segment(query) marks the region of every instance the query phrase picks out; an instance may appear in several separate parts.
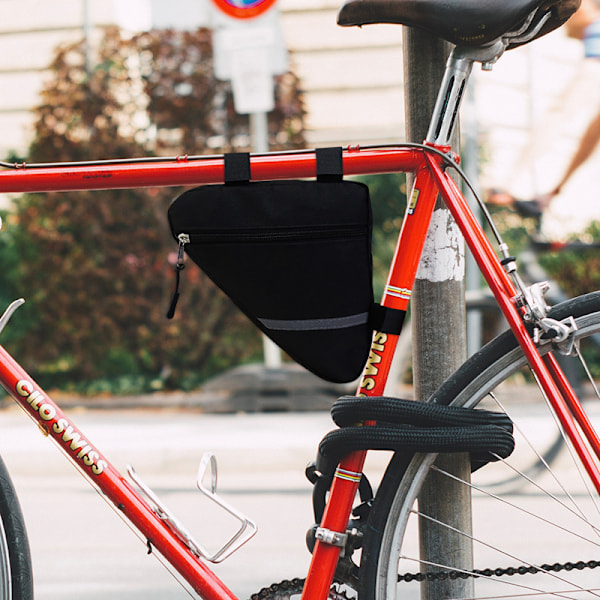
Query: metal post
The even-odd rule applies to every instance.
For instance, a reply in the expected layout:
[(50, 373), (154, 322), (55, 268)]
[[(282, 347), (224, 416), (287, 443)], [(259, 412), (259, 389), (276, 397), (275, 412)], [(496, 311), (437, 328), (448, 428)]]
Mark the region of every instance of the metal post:
[[(456, 227), (444, 205), (438, 201), (413, 292), (411, 320), (413, 327), (413, 359), (416, 399), (425, 401), (449, 374), (463, 361), (466, 355), (466, 336), (464, 326), (464, 256), (462, 239), (455, 236)], [(408, 141), (424, 141), (449, 51), (448, 44), (419, 30), (404, 28), (405, 107)], [(471, 518), (469, 488), (433, 471), (419, 497), (419, 512), (462, 531), (470, 531)], [(472, 550), (470, 540), (421, 516), (420, 526), (421, 559), (431, 564), (451, 565), (467, 569), (472, 567)], [(422, 582), (422, 598), (429, 600), (472, 597), (472, 579), (448, 579)], [(468, 480), (470, 473), (468, 455), (445, 455), (439, 457), (437, 464), (442, 468)], [(426, 266), (435, 263), (436, 254), (450, 252), (454, 255), (449, 269), (431, 269)], [(421, 571), (436, 571), (435, 567), (422, 564)]]
[(84, 52), (85, 74), (89, 77), (91, 73), (91, 47), (90, 49), (91, 27), (89, 5), (89, 0), (82, 0), (82, 28), (84, 44)]
[[(467, 91), (466, 98), (466, 118), (463, 122), (465, 131), (464, 140), (464, 148), (462, 154), (462, 161), (463, 169), (473, 184), (478, 187), (479, 170), (478, 165), (478, 125), (476, 116), (475, 97), (472, 81)], [(469, 356), (481, 348), (483, 337), (483, 311), (474, 309), (468, 311), (466, 316), (467, 330), (467, 352)], [(472, 255), (467, 252), (466, 261), (466, 290), (477, 294), (482, 293), (482, 280), (480, 271)], [(474, 198), (470, 195), (468, 196), (470, 207), (481, 222), (481, 211)]]
[[(264, 153), (269, 151), (268, 124), (268, 114), (265, 112), (258, 112), (250, 115), (250, 125), (252, 144), (253, 150), (258, 153)], [(263, 343), (263, 352), (265, 367), (275, 369), (281, 368), (282, 364), (282, 356), (280, 348), (269, 338), (264, 333), (262, 337)]]

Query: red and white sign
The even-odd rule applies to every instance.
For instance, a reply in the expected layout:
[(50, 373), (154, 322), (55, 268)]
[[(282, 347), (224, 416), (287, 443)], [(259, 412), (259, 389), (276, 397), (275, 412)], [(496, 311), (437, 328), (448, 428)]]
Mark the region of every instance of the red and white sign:
[(231, 17), (239, 19), (251, 19), (259, 16), (265, 13), (275, 4), (276, 0), (213, 0), (214, 3), (222, 12)]

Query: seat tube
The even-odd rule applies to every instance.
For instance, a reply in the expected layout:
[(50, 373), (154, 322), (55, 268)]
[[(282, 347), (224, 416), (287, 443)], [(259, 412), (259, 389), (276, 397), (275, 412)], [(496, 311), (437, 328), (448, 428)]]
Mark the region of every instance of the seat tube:
[(431, 177), (430, 170), (425, 164), (417, 172), (407, 205), (406, 212), (384, 292), (382, 304), (391, 308), (402, 310), (407, 310), (412, 293), (412, 289), (438, 194), (437, 186)]

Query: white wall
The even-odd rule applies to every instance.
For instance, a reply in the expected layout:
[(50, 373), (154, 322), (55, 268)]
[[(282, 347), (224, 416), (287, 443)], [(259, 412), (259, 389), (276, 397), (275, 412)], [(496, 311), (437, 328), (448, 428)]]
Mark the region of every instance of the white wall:
[[(24, 152), (30, 138), (32, 120), (30, 110), (38, 101), (38, 94), (46, 68), (57, 45), (81, 39), (83, 28), (83, 0), (54, 0), (50, 2), (39, 0), (0, 0), (0, 91), (0, 156), (5, 157), (9, 151)], [(90, 5), (90, 19), (96, 24), (115, 22), (111, 2), (93, 1)]]

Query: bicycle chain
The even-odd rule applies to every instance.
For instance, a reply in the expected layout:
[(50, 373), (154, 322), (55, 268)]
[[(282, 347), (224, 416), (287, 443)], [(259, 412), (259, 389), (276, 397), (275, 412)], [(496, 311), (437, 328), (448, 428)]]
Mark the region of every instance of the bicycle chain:
[[(250, 600), (280, 600), (289, 599), (293, 596), (301, 594), (304, 585), (305, 579), (295, 578), (291, 580), (284, 580), (261, 589), (260, 591), (250, 596)], [(328, 594), (328, 600), (350, 600), (350, 598), (344, 589), (341, 589), (341, 583), (334, 582)]]
[[(534, 574), (542, 572), (555, 572), (590, 569), (594, 569), (600, 566), (600, 561), (592, 560), (586, 562), (580, 561), (574, 563), (569, 561), (565, 563), (544, 564), (538, 567), (534, 566), (525, 566), (490, 569), (476, 569), (470, 572), (453, 570), (428, 573), (407, 573), (398, 576), (398, 582), (410, 582), (415, 581), (420, 582), (426, 580), (464, 579), (482, 577), (495, 577)], [(262, 589), (258, 592), (251, 595), (249, 600), (277, 600), (288, 599), (295, 595), (301, 594), (305, 579), (295, 578), (291, 580), (284, 580)], [(345, 591), (340, 589), (334, 583), (328, 597), (331, 600), (348, 600), (348, 596)]]
[(284, 580), (278, 583), (275, 583), (267, 587), (263, 588), (258, 592), (251, 595), (249, 600), (271, 600), (275, 598), (285, 597), (289, 597), (295, 594), (301, 593), (305, 579), (295, 578), (292, 580)]
[(534, 574), (541, 572), (554, 572), (590, 569), (594, 569), (600, 566), (600, 561), (591, 560), (584, 563), (584, 561), (548, 564), (544, 564), (538, 567), (534, 566), (525, 566), (501, 568), (492, 569), (488, 568), (483, 570), (475, 569), (469, 572), (453, 570), (428, 573), (407, 573), (398, 576), (398, 581), (403, 582), (422, 581), (427, 580), (429, 581), (451, 579), (461, 579), (476, 578), (481, 576), (486, 577), (495, 577)]

